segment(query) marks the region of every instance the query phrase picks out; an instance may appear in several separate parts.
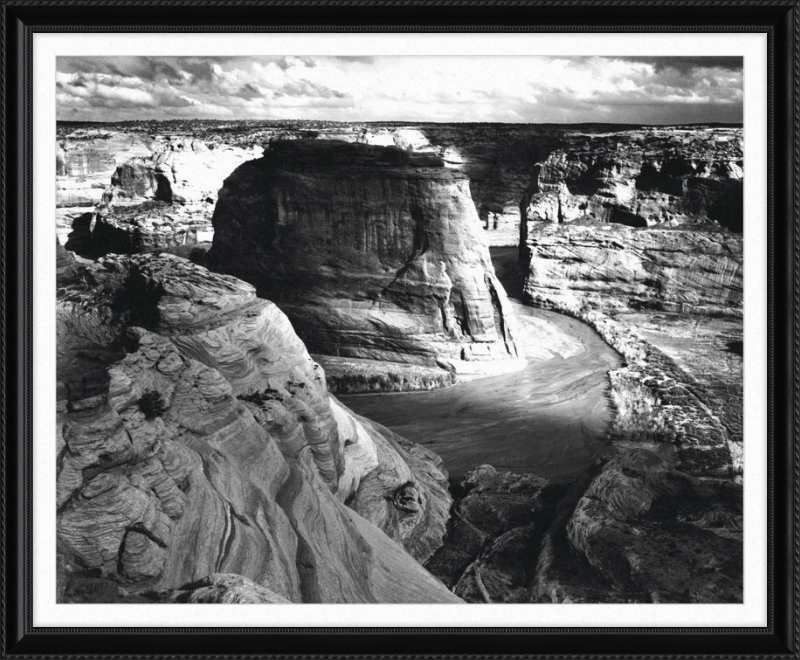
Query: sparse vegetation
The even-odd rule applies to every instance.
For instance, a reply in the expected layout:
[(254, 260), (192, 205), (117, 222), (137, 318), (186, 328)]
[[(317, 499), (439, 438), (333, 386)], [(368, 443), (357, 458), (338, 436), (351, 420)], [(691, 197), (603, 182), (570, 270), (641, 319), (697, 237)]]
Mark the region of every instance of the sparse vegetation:
[(161, 417), (166, 411), (168, 407), (160, 392), (153, 390), (148, 390), (139, 399), (137, 403), (139, 408), (145, 416), (145, 419), (151, 420), (157, 417)]

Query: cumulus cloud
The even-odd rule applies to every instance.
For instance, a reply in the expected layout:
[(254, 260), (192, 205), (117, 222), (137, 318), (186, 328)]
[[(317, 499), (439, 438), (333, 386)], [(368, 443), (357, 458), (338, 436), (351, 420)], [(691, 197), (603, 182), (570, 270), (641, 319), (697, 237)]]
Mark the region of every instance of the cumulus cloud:
[(676, 123), (720, 121), (741, 122), (743, 94), (742, 57), (473, 57), (469, 56), (343, 57), (284, 56), (278, 57), (160, 57), (59, 58), (56, 83), (59, 119), (109, 121), (132, 119), (166, 119), (178, 117), (291, 119), (449, 121)]

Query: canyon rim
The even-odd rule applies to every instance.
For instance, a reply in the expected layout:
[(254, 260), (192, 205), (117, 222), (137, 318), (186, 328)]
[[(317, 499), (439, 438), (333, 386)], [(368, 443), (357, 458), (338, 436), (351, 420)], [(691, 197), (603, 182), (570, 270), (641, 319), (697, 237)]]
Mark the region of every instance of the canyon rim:
[(743, 603), (743, 318), (744, 190), (741, 57), (60, 57), (58, 71), (56, 260), (57, 266), (56, 590), (58, 603), (445, 603)]

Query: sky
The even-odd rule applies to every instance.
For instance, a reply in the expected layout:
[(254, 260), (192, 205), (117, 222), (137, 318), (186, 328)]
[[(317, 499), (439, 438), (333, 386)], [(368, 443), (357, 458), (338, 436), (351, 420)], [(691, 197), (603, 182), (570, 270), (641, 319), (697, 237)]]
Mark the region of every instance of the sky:
[(742, 57), (605, 57), (475, 56), (281, 57), (59, 57), (56, 73), (58, 120), (111, 121), (154, 119), (322, 119), (338, 121), (395, 121), (565, 123), (592, 122), (664, 124), (711, 122), (742, 122), (743, 105)]

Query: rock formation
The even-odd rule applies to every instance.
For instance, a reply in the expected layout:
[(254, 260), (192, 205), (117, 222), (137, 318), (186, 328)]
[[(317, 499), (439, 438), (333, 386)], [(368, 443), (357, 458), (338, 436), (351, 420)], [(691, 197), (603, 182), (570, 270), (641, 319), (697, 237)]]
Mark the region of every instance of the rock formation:
[(534, 181), (523, 196), (521, 207), (525, 220), (565, 223), (585, 218), (605, 223), (618, 223), (639, 227), (663, 224), (677, 225), (714, 222), (738, 232), (742, 227), (742, 154), (740, 129), (670, 129), (644, 129), (597, 135), (577, 133), (566, 136), (563, 146), (553, 151), (534, 168)]
[(57, 191), (56, 197), (57, 213), (57, 230), (63, 244), (72, 226), (73, 221), (83, 214), (91, 213), (96, 205), (102, 201), (104, 193), (117, 167), (132, 158), (147, 156), (151, 153), (152, 140), (143, 132), (94, 129), (79, 129), (68, 131), (60, 130), (56, 155)]
[(500, 472), (487, 465), (475, 469), (457, 486), (458, 497), (444, 544), (425, 565), (467, 602), (492, 603), (510, 602), (571, 603), (670, 603), (742, 602), (742, 486), (726, 479), (700, 479), (687, 475), (647, 449), (627, 450), (569, 485), (556, 485), (534, 476)]
[(596, 227), (556, 225), (538, 222), (521, 248), (528, 273), (525, 284), (525, 296), (529, 302), (562, 310), (576, 310), (582, 307), (607, 311), (637, 309), (665, 310), (687, 313), (719, 314), (741, 316), (743, 305), (743, 236), (731, 232), (670, 229), (637, 229), (616, 225)]
[(494, 272), (464, 174), (445, 167), (438, 155), (412, 153), (395, 148), (327, 141), (287, 141), (275, 143), (262, 159), (244, 164), (224, 183), (214, 215), (215, 239), (208, 257), (211, 267), (250, 281), (285, 311), (312, 353), (446, 367), (452, 371), (492, 368), (497, 364), (518, 366), (505, 294)]
[(563, 493), (564, 488), (551, 485), (544, 479), (531, 475), (520, 475), (507, 472), (499, 472), (489, 465), (483, 465), (467, 473), (457, 490), (462, 495), (454, 506), (445, 543), (427, 563), (426, 567), (441, 579), (458, 595), (469, 602), (530, 602), (530, 583), (539, 547), (552, 519), (554, 505)]
[[(441, 461), (434, 455), (353, 414), (327, 394), (323, 371), (312, 361), (284, 315), (270, 302), (256, 297), (252, 286), (231, 277), (216, 275), (179, 257), (143, 255), (132, 257), (112, 256), (72, 272), (60, 283), (58, 309), (59, 362), (58, 529), (61, 598), (80, 601), (87, 593), (138, 594), (183, 590), (193, 602), (284, 599), (294, 602), (451, 602), (458, 601), (413, 559), (424, 560), (441, 544), (450, 501)], [(210, 575), (231, 572), (264, 588), (248, 595)], [(118, 584), (117, 591), (94, 582)]]
[[(133, 253), (156, 250), (211, 240), (213, 233), (211, 217), (218, 192), (225, 178), (243, 162), (260, 157), (271, 140), (310, 139), (329, 139), (396, 147), (411, 151), (434, 153), (436, 149), (418, 129), (398, 127), (368, 127), (357, 124), (342, 124), (319, 131), (304, 127), (301, 122), (296, 126), (273, 125), (256, 127), (239, 123), (238, 130), (215, 126), (209, 130), (187, 131), (171, 122), (158, 124), (147, 134), (142, 127), (119, 126), (108, 130), (60, 128), (57, 154), (59, 233), (63, 243), (72, 228), (78, 232), (71, 237), (73, 249), (95, 256), (113, 252)], [(75, 221), (85, 214), (89, 216), (74, 226)]]
[[(585, 217), (640, 226), (666, 222), (676, 224), (717, 221), (734, 230), (741, 229), (742, 128), (735, 127), (654, 127), (602, 125), (575, 126), (492, 124), (371, 124), (365, 123), (240, 121), (236, 122), (163, 122), (111, 125), (102, 131), (68, 124), (59, 125), (59, 227), (64, 237), (71, 221), (111, 194), (118, 203), (165, 199), (171, 190), (194, 208), (195, 225), (201, 228), (200, 240), (210, 240), (209, 208), (204, 208), (205, 191), (215, 195), (222, 180), (235, 168), (235, 155), (254, 153), (274, 141), (301, 139), (334, 140), (397, 147), (407, 151), (440, 155), (446, 166), (462, 170), (471, 180), (471, 194), (491, 245), (513, 245), (517, 242), (520, 199), (528, 219), (569, 222)], [(106, 208), (104, 214), (114, 224), (113, 212)]]
[(572, 549), (583, 557), (601, 577), (621, 593), (636, 594), (648, 602), (743, 602), (742, 487), (729, 480), (697, 479), (673, 468), (655, 454), (642, 450), (628, 452), (609, 462), (592, 482), (578, 503), (567, 527), (567, 538)]
[(104, 191), (103, 203), (98, 206), (91, 234), (91, 251), (96, 255), (108, 253), (136, 253), (163, 249), (210, 240), (213, 234), (211, 219), (218, 192), (225, 178), (242, 163), (260, 156), (263, 151), (260, 147), (242, 148), (193, 140), (171, 139), (156, 142), (152, 154), (127, 160), (117, 168), (111, 180), (111, 186)]

